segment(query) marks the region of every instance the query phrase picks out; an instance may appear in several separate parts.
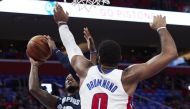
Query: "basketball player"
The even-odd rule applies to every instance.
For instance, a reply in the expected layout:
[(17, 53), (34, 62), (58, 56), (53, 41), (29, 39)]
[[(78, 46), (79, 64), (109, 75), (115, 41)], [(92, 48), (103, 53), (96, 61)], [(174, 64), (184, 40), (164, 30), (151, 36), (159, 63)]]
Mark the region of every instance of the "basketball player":
[(79, 87), (79, 86), (78, 82), (74, 79), (72, 75), (70, 73), (66, 78), (65, 85), (66, 93), (64, 97), (62, 98), (49, 94), (48, 92), (41, 89), (40, 86), (38, 75), (38, 68), (41, 63), (33, 60), (33, 59), (29, 57), (30, 58), (31, 66), (30, 74), (29, 79), (29, 90), (32, 95), (38, 100), (48, 109), (81, 109), (80, 102), (80, 97), (78, 93)]
[[(65, 55), (58, 49), (57, 48), (54, 41), (49, 37), (47, 35), (48, 39), (48, 43), (49, 45), (53, 50), (53, 54), (56, 55), (59, 60), (64, 66), (70, 74), (67, 77), (65, 83), (65, 87), (67, 92), (63, 98), (58, 97), (50, 94), (45, 91), (41, 90), (39, 87), (38, 70), (39, 62), (35, 62), (32, 58), (30, 58), (31, 66), (31, 70), (29, 80), (29, 89), (32, 94), (35, 97), (45, 106), (49, 109), (56, 109), (54, 108), (61, 109), (80, 109), (80, 99), (78, 91), (79, 85), (78, 83), (79, 79), (76, 75), (75, 71), (73, 69), (70, 64), (67, 56)], [(90, 51), (90, 61), (91, 59), (94, 64), (96, 61), (96, 49), (93, 38), (92, 37), (87, 27), (83, 30), (84, 36), (87, 42), (88, 48)]]
[(119, 44), (114, 41), (110, 40), (103, 41), (99, 46), (98, 51), (99, 61), (99, 65), (94, 65), (87, 59), (83, 55), (80, 49), (77, 45), (72, 34), (69, 29), (66, 22), (70, 19), (67, 13), (65, 13), (61, 6), (57, 3), (54, 9), (54, 21), (58, 24), (60, 36), (63, 43), (66, 49), (70, 62), (74, 69), (77, 73), (80, 79), (80, 90), (79, 92), (81, 100), (81, 109), (132, 109), (131, 101), (131, 97), (134, 93), (139, 82), (155, 75), (161, 70), (169, 63), (177, 57), (178, 55), (175, 43), (171, 36), (166, 27), (166, 18), (160, 15), (154, 16), (153, 21), (150, 25), (152, 29), (157, 31), (160, 37), (161, 43), (161, 52), (157, 55), (148, 61), (144, 63), (134, 64), (123, 70), (117, 69), (117, 65), (121, 58), (121, 50)]

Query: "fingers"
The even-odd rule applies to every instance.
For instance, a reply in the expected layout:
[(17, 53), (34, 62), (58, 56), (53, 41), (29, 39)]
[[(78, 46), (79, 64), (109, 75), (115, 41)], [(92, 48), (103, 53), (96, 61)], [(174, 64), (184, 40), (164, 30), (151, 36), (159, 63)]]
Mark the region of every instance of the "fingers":
[(53, 8), (54, 15), (57, 11), (55, 7), (54, 8), (54, 10)]
[(87, 27), (86, 27), (84, 28), (83, 29), (83, 33), (88, 36), (90, 36), (90, 33)]
[(86, 27), (83, 28), (85, 29), (83, 30), (88, 31), (88, 28)]
[(46, 35), (46, 36), (48, 40), (49, 41), (53, 41), (53, 39), (48, 35)]
[(58, 15), (56, 8), (53, 9), (54, 15), (55, 16), (53, 16), (55, 21), (57, 21)]
[(62, 9), (61, 5), (57, 3), (56, 2), (56, 6), (60, 9)]
[(66, 10), (66, 15), (69, 16), (69, 14)]
[(153, 22), (161, 21), (166, 20), (166, 16), (158, 15), (157, 15), (153, 17)]
[(59, 5), (57, 2), (53, 10), (55, 14), (56, 12), (57, 14), (58, 9), (58, 5)]
[(57, 11), (62, 11), (63, 9), (57, 2), (56, 7)]
[(87, 33), (88, 30), (85, 26), (83, 29), (84, 33)]
[(62, 8), (57, 2), (53, 10), (54, 14), (54, 16), (58, 16), (58, 14), (61, 10), (62, 12)]
[(63, 8), (57, 3), (56, 4), (53, 10), (54, 14), (54, 19), (56, 23), (60, 23), (58, 22), (61, 21), (67, 22), (69, 18), (69, 13), (68, 12), (64, 12)]
[(50, 50), (56, 49), (57, 47), (54, 40), (49, 36), (47, 36), (48, 40), (48, 43)]
[(84, 36), (86, 39), (87, 35), (87, 27), (84, 27), (83, 30)]
[(48, 35), (43, 35), (47, 40), (48, 45), (50, 43), (52, 42), (50, 41), (53, 41), (51, 37)]
[(161, 27), (166, 27), (166, 17), (161, 15), (155, 15), (157, 16), (153, 16), (153, 22), (149, 23), (150, 27), (155, 30), (156, 30)]
[(155, 22), (156, 16), (153, 17), (153, 22)]
[[(63, 11), (64, 13), (62, 6), (61, 8), (61, 4), (60, 6), (57, 2), (56, 4), (53, 11), (55, 12), (53, 13), (58, 13)], [(67, 14), (69, 13), (67, 12), (66, 12)]]
[(166, 24), (166, 16), (164, 16), (163, 19)]

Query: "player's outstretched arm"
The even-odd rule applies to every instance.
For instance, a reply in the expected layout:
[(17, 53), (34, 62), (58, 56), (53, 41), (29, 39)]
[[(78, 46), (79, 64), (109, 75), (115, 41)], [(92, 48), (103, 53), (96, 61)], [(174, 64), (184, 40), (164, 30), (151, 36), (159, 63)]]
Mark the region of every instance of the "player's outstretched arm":
[(155, 75), (161, 70), (167, 66), (170, 62), (176, 58), (177, 58), (178, 55), (176, 46), (174, 41), (171, 35), (167, 29), (166, 26), (166, 18), (160, 15), (156, 16), (154, 16), (153, 21), (150, 25), (151, 28), (157, 31), (160, 37), (161, 45), (161, 50), (160, 54), (157, 55), (145, 63), (133, 65), (126, 69), (124, 69), (130, 73), (128, 75), (127, 72), (124, 76), (125, 80), (126, 78), (127, 83), (131, 83), (138, 82), (151, 77)]
[(68, 56), (63, 53), (63, 52), (58, 49), (54, 41), (49, 37), (48, 38), (48, 43), (49, 45), (52, 49), (53, 56), (54, 54), (62, 65), (63, 63), (64, 68), (70, 73), (71, 73), (75, 80), (78, 80), (79, 79), (76, 74), (76, 73), (72, 67), (69, 61)]
[(90, 52), (90, 59), (93, 64), (97, 64), (97, 52), (94, 42), (93, 38), (88, 28), (86, 26), (83, 30), (84, 36), (87, 42), (88, 48), (88, 49)]
[(57, 24), (58, 24), (59, 28), (59, 32), (62, 42), (66, 49), (69, 59), (70, 62), (72, 66), (78, 75), (80, 79), (80, 81), (85, 78), (89, 67), (93, 65), (89, 60), (84, 57), (82, 52), (78, 45), (76, 43), (72, 33), (70, 32), (69, 28), (66, 24), (69, 18), (68, 13), (65, 13), (61, 6), (58, 4), (57, 3), (54, 9), (54, 19)]
[(29, 78), (29, 90), (32, 95), (43, 104), (46, 108), (50, 109), (54, 109), (56, 106), (57, 99), (58, 97), (52, 95), (45, 91), (40, 88), (40, 86), (38, 74), (38, 68), (40, 63), (35, 61), (32, 58), (28, 57), (30, 58), (31, 66)]
[(49, 47), (50, 45), (52, 48), (52, 52), (53, 54), (51, 55), (55, 55), (61, 64), (63, 64), (64, 67), (69, 71), (70, 71), (71, 66), (67, 55), (66, 55), (58, 49), (54, 41), (49, 37), (48, 40)]

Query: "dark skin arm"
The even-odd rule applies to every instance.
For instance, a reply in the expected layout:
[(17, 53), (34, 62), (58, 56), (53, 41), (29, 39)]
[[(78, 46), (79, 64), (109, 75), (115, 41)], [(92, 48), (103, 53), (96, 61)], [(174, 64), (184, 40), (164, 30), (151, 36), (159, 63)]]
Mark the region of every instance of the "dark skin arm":
[[(94, 64), (89, 60), (87, 59), (83, 56), (79, 55), (76, 55), (72, 57), (71, 64), (74, 69), (78, 75), (80, 79), (80, 83), (82, 83), (85, 78), (87, 74), (88, 69)], [(60, 5), (58, 4), (56, 4), (54, 8), (54, 19), (55, 21), (58, 25), (60, 28), (60, 25), (65, 25), (61, 22), (67, 22), (69, 18), (68, 14), (69, 13), (65, 12), (64, 11)], [(68, 30), (67, 28), (67, 32), (71, 32)], [(69, 37), (73, 37), (72, 35)]]
[(94, 42), (93, 38), (90, 32), (86, 26), (83, 30), (84, 36), (87, 42), (88, 48), (90, 52), (90, 60), (93, 64), (97, 64), (97, 52)]
[(51, 109), (55, 109), (57, 100), (58, 97), (56, 96), (54, 96), (50, 94), (46, 91), (45, 91), (40, 88), (40, 84), (38, 74), (38, 68), (40, 63), (35, 61), (31, 58), (30, 57), (31, 67), (29, 78), (29, 90), (32, 95), (38, 100), (39, 100), (39, 102), (43, 104), (46, 108)]
[[(174, 40), (173, 40), (171, 35), (166, 28), (163, 28), (159, 30), (158, 33), (160, 37), (161, 45), (161, 50), (160, 54), (157, 55), (151, 59), (146, 62), (147, 63), (137, 64), (133, 65), (128, 68), (124, 70), (122, 78), (122, 82), (126, 92), (130, 95), (132, 95), (133, 94), (135, 89), (136, 89), (137, 84), (141, 81), (151, 77), (157, 74), (161, 70), (164, 68), (173, 60), (178, 57), (177, 49)], [(161, 16), (154, 16), (153, 23), (150, 24), (150, 27), (155, 30), (156, 30), (161, 27), (166, 27), (166, 18)]]

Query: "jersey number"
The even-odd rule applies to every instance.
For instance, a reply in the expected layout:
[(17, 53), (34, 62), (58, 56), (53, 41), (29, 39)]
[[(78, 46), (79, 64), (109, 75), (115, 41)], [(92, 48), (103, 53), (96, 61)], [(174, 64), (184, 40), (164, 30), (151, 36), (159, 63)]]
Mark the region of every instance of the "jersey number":
[(108, 97), (109, 96), (105, 93), (98, 93), (93, 96), (92, 105), (92, 109), (107, 109)]

